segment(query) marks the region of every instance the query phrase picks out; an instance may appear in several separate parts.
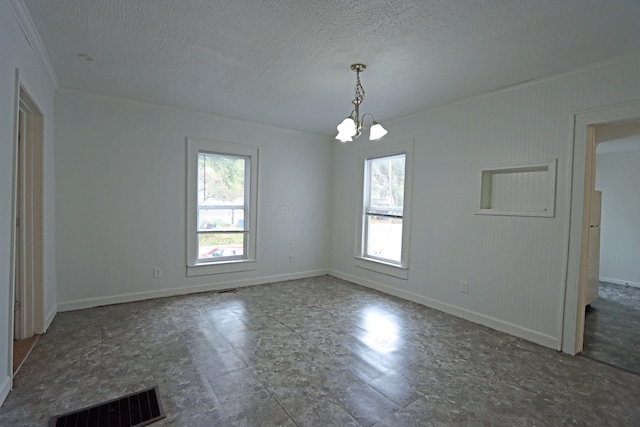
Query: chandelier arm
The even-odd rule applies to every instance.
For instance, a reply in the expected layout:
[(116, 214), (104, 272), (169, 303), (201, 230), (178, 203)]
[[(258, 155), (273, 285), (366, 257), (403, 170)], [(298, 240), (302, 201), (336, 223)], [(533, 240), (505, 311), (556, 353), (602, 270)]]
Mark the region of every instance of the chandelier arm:
[(363, 114), (360, 121), (362, 126), (365, 127), (364, 124), (365, 117), (369, 116), (371, 119), (371, 123), (372, 125), (375, 121), (374, 116), (370, 113), (367, 113)]

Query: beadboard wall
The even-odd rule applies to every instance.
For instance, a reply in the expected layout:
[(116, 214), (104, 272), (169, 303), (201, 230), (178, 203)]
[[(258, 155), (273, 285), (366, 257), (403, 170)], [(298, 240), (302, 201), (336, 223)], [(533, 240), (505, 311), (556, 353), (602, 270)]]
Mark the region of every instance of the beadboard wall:
[[(499, 91), (432, 110), (385, 125), (390, 130), (383, 143), (391, 145), (414, 140), (415, 150), (409, 271), (408, 281), (356, 267), (354, 262), (356, 217), (359, 213), (359, 197), (355, 196), (361, 177), (356, 174), (358, 153), (373, 143), (362, 137), (353, 144), (335, 145), (333, 159), (334, 168), (331, 261), (332, 274), (431, 306), (553, 348), (560, 348), (569, 233), (574, 115), (581, 111), (640, 100), (640, 55), (634, 55)], [(476, 215), (480, 200), (481, 169), (547, 161), (558, 159), (554, 217)], [(462, 281), (469, 282), (469, 293), (461, 293)], [(376, 112), (378, 119), (384, 120), (381, 112)]]
[[(56, 94), (56, 229), (57, 237), (58, 304), (61, 311), (138, 299), (241, 286), (327, 273), (329, 244), (331, 143), (329, 138), (132, 101), (71, 90), (61, 89)], [(257, 146), (259, 150), (258, 207), (258, 268), (253, 271), (186, 278), (186, 137), (200, 138)], [(161, 277), (153, 278), (153, 268), (161, 268)]]
[(21, 13), (24, 18), (24, 9), (18, 8), (14, 2), (1, 1), (0, 6), (0, 105), (0, 360), (0, 405), (11, 388), (11, 353), (13, 309), (11, 270), (12, 259), (11, 249), (14, 242), (12, 238), (14, 194), (14, 147), (15, 139), (14, 128), (16, 121), (16, 70), (18, 74), (20, 83), (44, 115), (44, 152), (43, 167), (44, 171), (43, 238), (44, 265), (43, 278), (45, 329), (56, 314), (56, 286), (54, 226), (54, 170), (54, 93), (56, 84), (46, 72), (34, 50), (37, 45), (34, 40), (27, 40), (24, 34), (30, 34), (24, 20), (20, 24), (15, 15)]

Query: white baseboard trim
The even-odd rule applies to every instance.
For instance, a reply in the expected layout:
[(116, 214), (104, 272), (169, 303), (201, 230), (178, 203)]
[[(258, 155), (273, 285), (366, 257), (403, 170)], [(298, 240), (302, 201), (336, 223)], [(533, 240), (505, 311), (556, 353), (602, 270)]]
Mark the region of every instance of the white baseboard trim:
[(218, 291), (227, 289), (273, 283), (290, 280), (294, 280), (326, 275), (330, 272), (325, 269), (302, 272), (249, 279), (236, 280), (192, 286), (125, 294), (62, 302), (58, 302), (58, 311), (63, 312), (96, 307), (100, 306), (132, 302), (150, 299), (173, 296), (212, 291)]
[(8, 395), (11, 390), (11, 386), (12, 380), (10, 376), (5, 376), (5, 377), (0, 384), (0, 408), (8, 396)]
[(555, 349), (559, 348), (559, 340), (558, 338), (535, 331), (510, 323), (456, 306), (429, 298), (410, 292), (380, 283), (330, 269), (329, 275), (348, 281), (414, 302), (470, 321), (535, 343), (543, 346)]
[(626, 286), (630, 286), (638, 288), (640, 288), (640, 283), (626, 280), (615, 279), (611, 278), (603, 277), (599, 277), (599, 281), (604, 282), (620, 285)]
[(45, 319), (44, 330), (43, 332), (46, 333), (46, 332), (50, 326), (58, 312), (58, 308), (57, 304), (54, 304), (54, 305), (50, 312), (46, 315)]

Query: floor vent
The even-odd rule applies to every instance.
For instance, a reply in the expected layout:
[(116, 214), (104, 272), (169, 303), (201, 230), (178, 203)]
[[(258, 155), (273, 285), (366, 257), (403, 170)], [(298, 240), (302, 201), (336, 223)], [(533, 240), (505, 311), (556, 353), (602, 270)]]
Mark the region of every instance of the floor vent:
[(150, 388), (105, 402), (75, 411), (52, 417), (49, 423), (49, 427), (64, 427), (68, 426), (89, 427), (134, 427), (145, 426), (166, 417), (159, 394), (158, 387), (154, 386)]

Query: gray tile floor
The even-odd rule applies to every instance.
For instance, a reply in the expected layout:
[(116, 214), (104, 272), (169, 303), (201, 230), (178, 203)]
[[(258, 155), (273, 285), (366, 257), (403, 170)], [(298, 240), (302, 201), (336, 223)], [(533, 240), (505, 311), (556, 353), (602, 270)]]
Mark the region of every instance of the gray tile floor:
[(584, 344), (583, 355), (640, 374), (640, 289), (632, 287), (601, 282), (599, 289), (599, 298), (586, 310)]
[(157, 425), (184, 426), (467, 426), (551, 426), (555, 425), (640, 426), (640, 376), (582, 357), (571, 357), (409, 302), (327, 276), (315, 278), (239, 289), (231, 293), (210, 293), (140, 302), (58, 314), (47, 334), (42, 336), (15, 380), (15, 388), (0, 410), (0, 426), (45, 426), (49, 417), (158, 384), (168, 417)]

